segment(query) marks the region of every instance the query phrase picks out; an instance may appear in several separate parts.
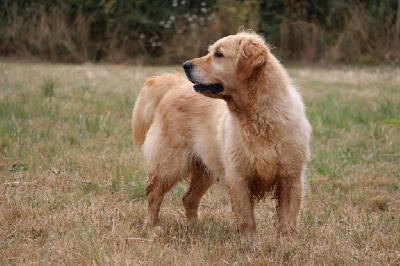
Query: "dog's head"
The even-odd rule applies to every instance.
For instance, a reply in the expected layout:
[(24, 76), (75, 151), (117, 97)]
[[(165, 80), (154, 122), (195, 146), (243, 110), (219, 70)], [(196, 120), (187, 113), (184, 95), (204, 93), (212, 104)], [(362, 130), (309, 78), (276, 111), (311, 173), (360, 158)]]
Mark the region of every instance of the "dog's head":
[(194, 85), (194, 91), (213, 98), (223, 98), (224, 95), (229, 95), (232, 91), (237, 90), (245, 83), (253, 79), (256, 79), (267, 62), (269, 50), (262, 37), (253, 33), (242, 32), (235, 35), (228, 36), (221, 39), (209, 47), (209, 52), (206, 56), (188, 61), (183, 64), (186, 76)]

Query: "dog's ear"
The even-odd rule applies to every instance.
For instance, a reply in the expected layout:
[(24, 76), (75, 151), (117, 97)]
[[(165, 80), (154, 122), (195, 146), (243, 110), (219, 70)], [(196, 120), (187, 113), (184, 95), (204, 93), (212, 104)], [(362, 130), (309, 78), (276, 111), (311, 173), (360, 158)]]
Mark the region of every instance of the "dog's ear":
[(250, 38), (243, 38), (239, 43), (239, 51), (236, 60), (236, 75), (241, 81), (249, 78), (253, 72), (256, 68), (261, 66), (267, 62), (268, 51), (264, 43), (258, 40), (253, 40)]

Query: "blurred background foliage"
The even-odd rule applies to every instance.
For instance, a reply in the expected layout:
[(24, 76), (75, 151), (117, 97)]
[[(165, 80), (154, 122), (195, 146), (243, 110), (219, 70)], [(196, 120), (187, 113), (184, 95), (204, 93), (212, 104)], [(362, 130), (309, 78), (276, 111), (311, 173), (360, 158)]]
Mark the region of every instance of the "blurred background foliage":
[(145, 64), (179, 64), (188, 59), (205, 54), (208, 45), (223, 36), (236, 33), (241, 26), (253, 29), (263, 34), (282, 60), (306, 64), (317, 63), (384, 63), (398, 64), (400, 59), (400, 0), (213, 0), (47, 0), (0, 0), (0, 56), (11, 60), (15, 59), (60, 62), (103, 62)]

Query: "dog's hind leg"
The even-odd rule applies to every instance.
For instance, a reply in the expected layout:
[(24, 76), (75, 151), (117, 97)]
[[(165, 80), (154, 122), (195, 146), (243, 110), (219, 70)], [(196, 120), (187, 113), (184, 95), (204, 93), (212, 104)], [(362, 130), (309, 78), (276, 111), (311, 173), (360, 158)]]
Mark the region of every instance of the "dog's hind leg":
[(188, 221), (192, 220), (197, 219), (198, 211), (199, 206), (201, 198), (212, 184), (212, 179), (209, 173), (204, 168), (204, 166), (198, 163), (194, 163), (194, 167), (192, 169), (190, 173), (190, 184), (188, 189), (182, 198), (183, 204), (185, 209), (185, 213)]
[(147, 217), (145, 222), (145, 226), (149, 228), (153, 227), (156, 225), (158, 218), (161, 204), (163, 200), (165, 195), (180, 179), (171, 179), (163, 178), (156, 174), (149, 174), (149, 183), (146, 190), (146, 194), (148, 199), (148, 208)]

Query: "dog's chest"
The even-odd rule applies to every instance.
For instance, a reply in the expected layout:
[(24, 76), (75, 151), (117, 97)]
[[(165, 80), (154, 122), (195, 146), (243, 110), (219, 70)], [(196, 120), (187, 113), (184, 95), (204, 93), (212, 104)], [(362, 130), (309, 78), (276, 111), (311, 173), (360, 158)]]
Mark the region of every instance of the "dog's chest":
[(254, 142), (249, 145), (249, 144), (243, 141), (238, 141), (236, 146), (234, 145), (235, 152), (229, 153), (232, 157), (232, 164), (241, 175), (248, 176), (257, 176), (266, 181), (275, 179), (278, 168), (279, 163), (279, 159), (278, 154), (276, 150), (276, 146), (273, 142), (267, 143), (263, 142), (257, 143)]

